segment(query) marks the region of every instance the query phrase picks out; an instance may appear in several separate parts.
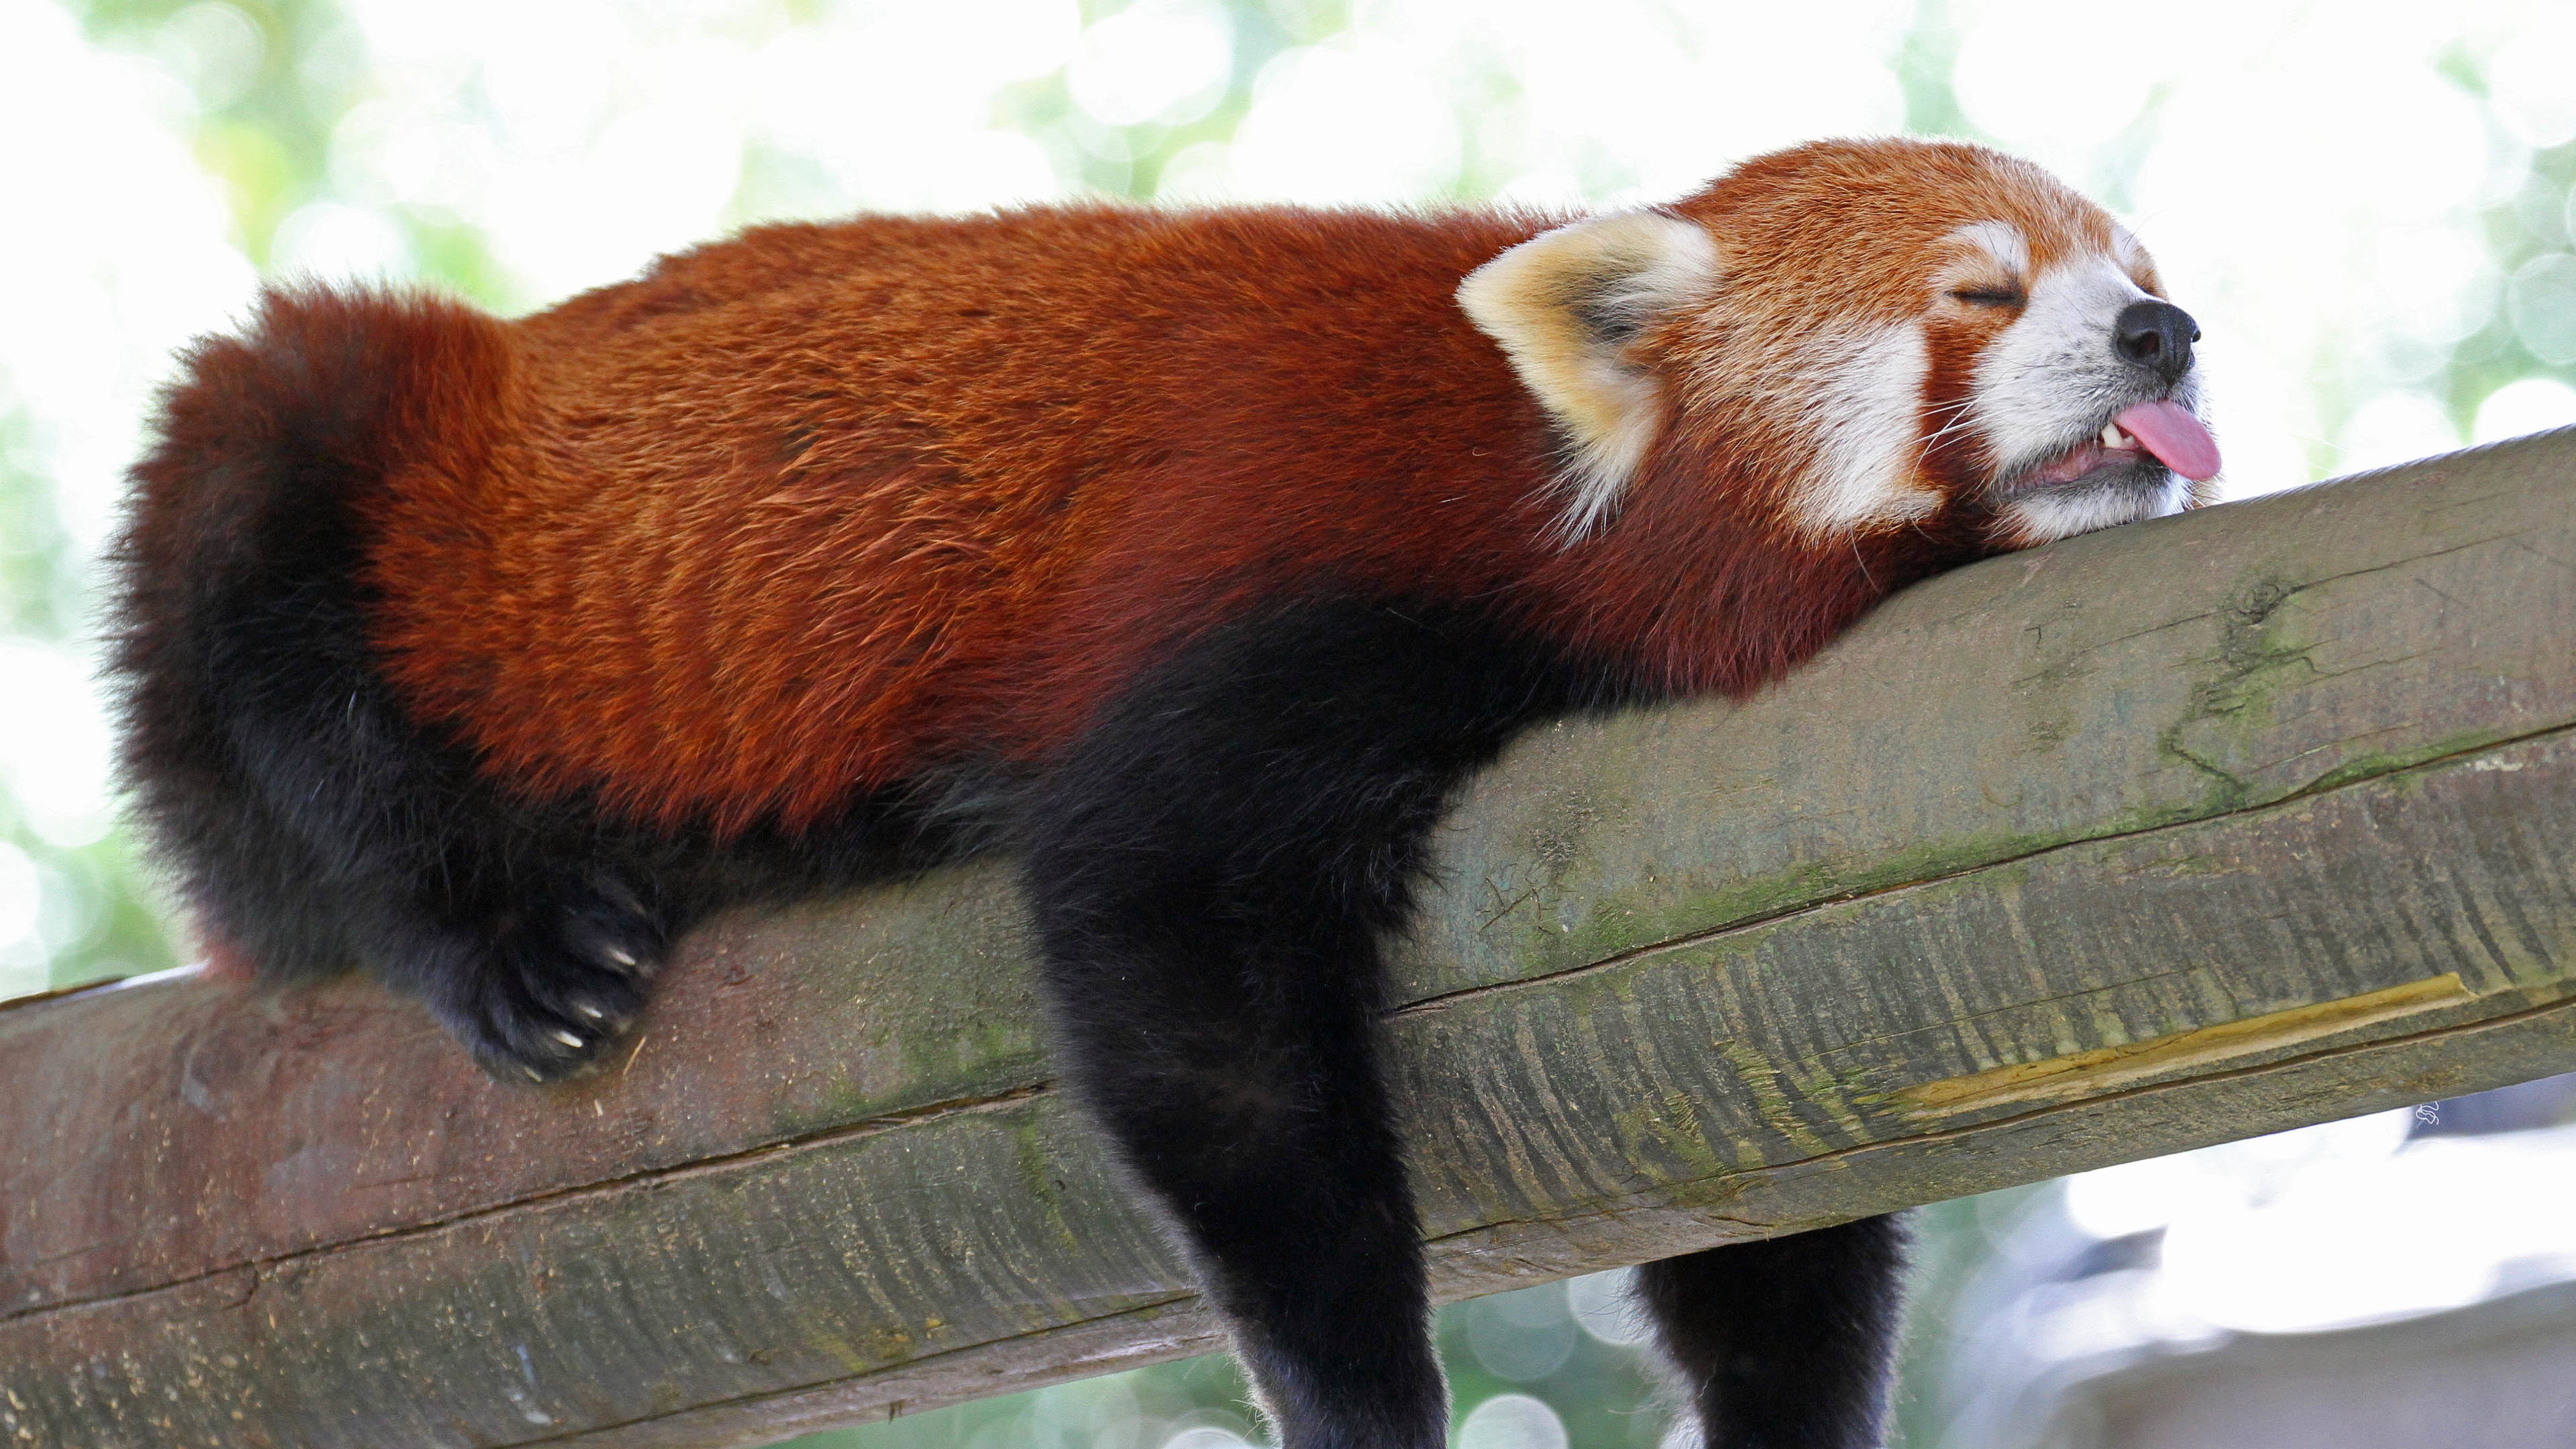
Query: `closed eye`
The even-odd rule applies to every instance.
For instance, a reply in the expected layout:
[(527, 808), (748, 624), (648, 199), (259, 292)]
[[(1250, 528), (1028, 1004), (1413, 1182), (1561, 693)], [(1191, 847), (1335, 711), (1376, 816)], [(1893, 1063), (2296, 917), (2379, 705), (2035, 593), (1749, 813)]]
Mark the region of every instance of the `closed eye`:
[(2028, 297), (2019, 289), (1960, 289), (1951, 291), (1948, 295), (1955, 300), (1972, 305), (1994, 307), (2020, 307), (2026, 304)]

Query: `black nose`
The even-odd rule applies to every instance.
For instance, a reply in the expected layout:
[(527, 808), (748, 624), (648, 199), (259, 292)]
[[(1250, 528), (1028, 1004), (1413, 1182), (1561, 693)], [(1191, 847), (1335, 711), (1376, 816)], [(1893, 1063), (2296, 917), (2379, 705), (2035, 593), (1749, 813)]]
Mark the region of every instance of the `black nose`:
[(2192, 366), (2191, 346), (2201, 335), (2191, 315), (2165, 301), (2144, 298), (2125, 307), (2115, 320), (2115, 349), (2124, 360), (2152, 370), (2168, 384), (2178, 379)]

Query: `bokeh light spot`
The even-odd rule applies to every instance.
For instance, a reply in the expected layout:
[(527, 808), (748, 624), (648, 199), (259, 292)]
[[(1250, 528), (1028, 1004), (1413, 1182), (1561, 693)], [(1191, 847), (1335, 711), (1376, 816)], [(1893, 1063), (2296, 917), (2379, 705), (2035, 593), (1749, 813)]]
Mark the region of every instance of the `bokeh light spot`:
[(1075, 102), (1094, 118), (1117, 127), (1151, 121), (1180, 125), (1207, 113), (1224, 96), (1232, 58), (1232, 33), (1222, 10), (1193, 0), (1144, 0), (1086, 28), (1067, 72), (1067, 83)]
[(2496, 390), (2480, 403), (2472, 429), (2471, 442), (2485, 443), (2576, 424), (2576, 388), (2552, 377), (2532, 377), (2518, 380)]
[(2576, 363), (2576, 254), (2553, 252), (2531, 259), (2515, 271), (2507, 291), (2507, 312), (2517, 337), (2536, 357), (2554, 364)]
[(194, 91), (199, 105), (208, 110), (221, 110), (241, 100), (259, 79), (266, 50), (259, 27), (241, 10), (220, 0), (208, 0), (179, 10), (162, 23), (154, 37), (152, 53)]
[(1585, 1333), (1605, 1344), (1623, 1346), (1644, 1342), (1652, 1332), (1645, 1313), (1633, 1298), (1634, 1270), (1623, 1269), (1577, 1277), (1567, 1284), (1568, 1305), (1577, 1325)]
[(14, 795), (28, 824), (46, 841), (65, 848), (84, 846), (104, 836), (110, 823), (110, 760), (108, 720), (80, 661), (62, 651), (27, 640), (0, 640), (0, 681), (6, 681), (6, 694), (0, 694), (0, 779)]
[(2339, 471), (2350, 473), (2391, 466), (2458, 448), (2463, 442), (2448, 413), (2436, 400), (2420, 392), (2403, 391), (2380, 394), (2363, 404), (2347, 422), (2339, 438)]
[(374, 283), (406, 279), (414, 269), (408, 241), (398, 227), (376, 211), (329, 201), (318, 201), (297, 209), (278, 226), (270, 244), (270, 270), (281, 276), (332, 282)]
[(36, 929), (42, 898), (37, 869), (26, 853), (14, 844), (0, 840), (0, 945), (12, 945), (29, 937)]
[(1498, 1377), (1521, 1383), (1546, 1377), (1564, 1365), (1576, 1346), (1580, 1333), (1568, 1311), (1563, 1285), (1552, 1285), (1495, 1295), (1472, 1301), (1467, 1310), (1469, 1347), (1480, 1366)]
[(1561, 1417), (1545, 1402), (1524, 1394), (1503, 1394), (1482, 1401), (1466, 1418), (1455, 1434), (1456, 1449), (1568, 1449), (1569, 1437)]

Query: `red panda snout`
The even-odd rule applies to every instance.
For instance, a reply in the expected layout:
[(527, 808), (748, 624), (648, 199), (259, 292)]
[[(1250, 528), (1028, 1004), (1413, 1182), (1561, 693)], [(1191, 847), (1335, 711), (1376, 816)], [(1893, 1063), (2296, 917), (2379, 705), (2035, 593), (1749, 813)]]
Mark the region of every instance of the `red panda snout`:
[(2134, 240), (2116, 230), (2112, 249), (2069, 256), (2031, 279), (2013, 320), (1980, 357), (1970, 417), (1993, 463), (1999, 528), (2015, 543), (2035, 543), (2169, 513), (2201, 501), (2218, 468), (2217, 447), (2201, 417), (2200, 373), (2191, 346), (2200, 333), (2190, 315), (2158, 295), (2152, 270)]

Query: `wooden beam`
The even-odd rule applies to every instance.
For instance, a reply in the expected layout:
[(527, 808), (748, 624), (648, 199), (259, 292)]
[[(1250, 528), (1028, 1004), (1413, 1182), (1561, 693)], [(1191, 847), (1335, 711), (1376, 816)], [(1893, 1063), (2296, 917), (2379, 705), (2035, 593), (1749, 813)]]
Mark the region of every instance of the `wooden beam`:
[[(1995, 559), (1906, 592), (1788, 684), (1743, 707), (1704, 704), (1537, 732), (1473, 788), (1441, 835), (1441, 887), (1400, 961), (1395, 1063), (1444, 1300), (2576, 1068), (2576, 434), (2562, 434)], [(1051, 1083), (1005, 873), (988, 866), (768, 919), (725, 920), (692, 939), (632, 1047), (594, 1078), (545, 1093), (490, 1084), (414, 1010), (359, 982), (267, 995), (172, 979), (39, 1000), (0, 1012), (0, 1334), (0, 1442), (30, 1445), (739, 1445), (1215, 1347), (1210, 1321)]]

